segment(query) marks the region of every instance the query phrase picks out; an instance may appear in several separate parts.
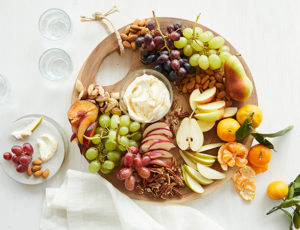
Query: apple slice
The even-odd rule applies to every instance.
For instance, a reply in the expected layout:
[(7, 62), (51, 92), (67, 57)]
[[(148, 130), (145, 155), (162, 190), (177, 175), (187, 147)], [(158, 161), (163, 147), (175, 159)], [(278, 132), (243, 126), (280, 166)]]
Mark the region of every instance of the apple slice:
[(211, 154), (206, 154), (198, 152), (195, 152), (183, 151), (186, 152), (195, 156), (202, 159), (210, 159), (214, 160), (217, 159), (217, 156), (209, 155)]
[(195, 91), (194, 89), (190, 95), (189, 100), (189, 102), (190, 106), (193, 111), (196, 109), (197, 103), (195, 101), (195, 97), (196, 99), (199, 95), (200, 96), (201, 93), (199, 89), (195, 89)]
[(206, 90), (198, 96), (194, 98), (194, 103), (199, 104), (206, 104), (212, 101), (214, 98), (216, 94), (216, 87), (214, 87)]
[(163, 121), (159, 121), (154, 123), (153, 123), (146, 127), (143, 133), (143, 137), (145, 137), (147, 134), (156, 129), (161, 129), (161, 128), (165, 129), (169, 129), (169, 125), (165, 122)]
[(154, 143), (159, 141), (160, 140), (151, 139), (149, 140), (144, 141), (141, 143), (140, 150), (142, 152), (146, 152), (148, 151), (150, 146)]
[(224, 179), (226, 177), (225, 174), (219, 172), (213, 169), (199, 163), (197, 163), (197, 168), (199, 173), (205, 177), (209, 179)]
[(144, 142), (148, 140), (152, 140), (150, 139), (155, 140), (168, 140), (170, 139), (166, 136), (161, 134), (151, 134), (153, 135), (148, 135), (141, 141)]
[(156, 160), (152, 160), (149, 164), (153, 164), (165, 167), (169, 167), (170, 169), (171, 165), (171, 164), (165, 161), (158, 159), (154, 159)]
[(144, 155), (146, 154), (150, 156), (150, 158), (172, 158), (173, 156), (173, 154), (165, 150), (161, 149), (155, 149), (157, 150), (153, 150), (146, 153)]
[(202, 132), (206, 132), (212, 129), (215, 125), (215, 121), (210, 122), (199, 120), (197, 120), (197, 122), (200, 127), (202, 131)]
[(202, 152), (216, 148), (217, 148), (223, 145), (225, 143), (213, 143), (211, 144), (203, 145), (200, 150), (200, 152)]
[(233, 117), (237, 112), (238, 108), (236, 107), (226, 107), (224, 113), (223, 118)]
[(182, 120), (179, 128), (176, 135), (176, 139), (178, 146), (181, 150), (186, 150), (189, 148), (193, 151), (197, 151), (202, 147), (204, 139), (202, 131), (199, 126), (197, 122), (194, 118), (187, 117)]
[(210, 179), (204, 177), (196, 170), (192, 168), (187, 165), (184, 165), (184, 168), (187, 173), (194, 179), (199, 183), (205, 185), (207, 185), (213, 183), (214, 181)]
[(212, 122), (216, 121), (222, 118), (224, 114), (224, 109), (221, 109), (213, 112), (205, 113), (199, 113), (194, 115), (196, 118), (203, 121)]
[(206, 159), (198, 157), (188, 152), (184, 152), (186, 156), (190, 159), (192, 159), (197, 162), (203, 164), (207, 166), (212, 166), (214, 164), (215, 160), (216, 159)]
[(161, 128), (157, 128), (159, 129), (155, 129), (148, 133), (148, 137), (150, 135), (159, 134), (167, 136), (168, 138), (172, 138), (173, 137), (173, 133), (169, 130), (171, 129)]
[(225, 101), (221, 100), (223, 101), (218, 101), (209, 103), (207, 104), (203, 104), (197, 105), (197, 110), (203, 113), (211, 112), (225, 108)]
[(197, 168), (196, 163), (198, 162), (189, 159), (184, 153), (183, 151), (179, 150), (179, 153), (180, 155), (183, 159), (186, 164), (192, 168), (196, 170), (197, 170)]
[(200, 194), (204, 192), (204, 190), (202, 186), (186, 172), (184, 167), (182, 167), (183, 176), (186, 184), (190, 189), (196, 193), (200, 193)]
[(81, 100), (81, 101), (76, 102), (72, 105), (71, 106), (68, 111), (68, 119), (72, 126), (77, 127), (78, 127), (80, 122), (83, 117), (86, 117), (92, 115), (97, 117), (99, 108), (94, 104), (90, 102), (85, 100)]
[(159, 141), (155, 142), (151, 145), (150, 146), (148, 150), (146, 151), (149, 151), (159, 149), (163, 149), (167, 151), (169, 151), (171, 149), (176, 147), (175, 144), (174, 144), (170, 141)]

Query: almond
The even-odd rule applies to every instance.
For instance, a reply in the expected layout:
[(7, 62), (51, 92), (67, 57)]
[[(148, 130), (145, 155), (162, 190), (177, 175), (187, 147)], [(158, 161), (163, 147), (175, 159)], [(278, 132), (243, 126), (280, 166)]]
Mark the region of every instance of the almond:
[(138, 25), (142, 27), (145, 25), (145, 19), (143, 19), (139, 21)]
[(129, 31), (130, 32), (134, 34), (138, 33), (137, 32), (137, 30), (130, 28)]
[(135, 41), (138, 36), (139, 35), (133, 34), (135, 35), (132, 35), (128, 37), (128, 41), (131, 42)]
[(207, 87), (211, 88), (215, 86), (216, 80), (212, 80), (209, 84), (209, 86)]
[(42, 174), (43, 178), (46, 179), (49, 175), (49, 169), (47, 168)]
[(131, 44), (127, 41), (123, 41), (123, 44), (125, 48), (131, 48)]
[(129, 33), (130, 25), (129, 25), (125, 28), (124, 33), (127, 34)]
[(186, 87), (188, 91), (194, 89), (195, 85), (195, 80), (193, 77), (188, 84), (187, 83)]
[(196, 75), (196, 81), (199, 85), (201, 83), (201, 79), (200, 75)]
[(221, 99), (225, 97), (226, 96), (226, 92), (225, 91), (221, 91), (217, 94), (217, 98)]
[(209, 75), (206, 75), (206, 76), (202, 78), (201, 83), (202, 84), (203, 84), (209, 79)]
[(223, 84), (221, 83), (217, 83), (215, 84), (216, 88), (220, 89), (224, 89), (225, 88)]
[(42, 160), (38, 159), (35, 160), (34, 161), (33, 159), (32, 164), (37, 165), (41, 165), (42, 164)]
[(43, 174), (43, 171), (41, 170), (34, 172), (34, 177), (38, 178), (39, 177)]
[(133, 23), (133, 25), (137, 25), (137, 27), (140, 21), (139, 19), (135, 19)]
[(27, 175), (30, 176), (32, 175), (32, 170), (29, 166), (27, 170)]
[(124, 33), (121, 33), (120, 36), (123, 41), (127, 41), (128, 40), (128, 36)]
[(209, 81), (208, 79), (203, 85), (203, 89), (206, 90), (208, 87), (210, 82)]
[(208, 69), (204, 71), (206, 72), (204, 73), (207, 73), (209, 75), (213, 75), (214, 74), (213, 70), (209, 69)]
[(135, 30), (138, 31), (142, 29), (142, 28), (137, 25), (131, 25), (130, 28)]
[(149, 30), (147, 29), (149, 28), (143, 27), (141, 31), (140, 30), (141, 35), (143, 35), (147, 34)]
[(38, 171), (43, 167), (40, 165), (36, 165), (32, 167), (32, 171), (34, 172)]
[(131, 48), (132, 50), (136, 50), (136, 46), (135, 41), (132, 41), (131, 44)]

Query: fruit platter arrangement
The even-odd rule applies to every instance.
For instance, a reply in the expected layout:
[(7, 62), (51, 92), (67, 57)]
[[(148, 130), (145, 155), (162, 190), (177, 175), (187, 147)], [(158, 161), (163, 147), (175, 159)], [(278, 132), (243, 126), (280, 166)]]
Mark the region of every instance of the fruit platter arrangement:
[[(92, 173), (98, 173), (109, 181), (122, 192), (134, 199), (179, 203), (195, 199), (213, 192), (231, 178), (237, 191), (244, 200), (250, 201), (254, 199), (256, 174), (266, 171), (271, 157), (271, 150), (275, 148), (267, 138), (282, 136), (293, 127), (289, 127), (273, 134), (263, 134), (255, 131), (262, 121), (262, 111), (258, 106), (256, 91), (251, 72), (242, 57), (234, 47), (220, 35), (208, 28), (197, 23), (199, 15), (195, 22), (174, 18), (157, 18), (153, 11), (153, 18), (137, 20), (119, 30), (124, 48), (134, 50), (132, 64), (128, 73), (123, 79), (115, 84), (103, 87), (96, 83), (96, 75), (101, 64), (108, 55), (118, 49), (118, 41), (114, 34), (110, 35), (97, 46), (84, 63), (76, 80), (72, 96), (72, 103), (67, 115), (73, 130), (71, 141), (76, 141), (82, 154), (89, 163), (88, 170)], [(254, 138), (260, 143), (251, 147)]]

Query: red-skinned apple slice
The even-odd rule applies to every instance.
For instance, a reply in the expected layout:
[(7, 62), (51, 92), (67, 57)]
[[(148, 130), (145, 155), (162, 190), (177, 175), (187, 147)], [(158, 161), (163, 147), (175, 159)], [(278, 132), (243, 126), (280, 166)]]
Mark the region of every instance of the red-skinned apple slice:
[(218, 110), (225, 108), (225, 101), (221, 100), (221, 101), (212, 102), (207, 104), (203, 104), (197, 105), (197, 110), (202, 113), (212, 112)]
[(173, 136), (172, 131), (171, 133), (170, 129), (163, 128), (159, 128), (154, 130), (153, 130), (149, 133), (147, 134), (150, 135), (157, 134), (161, 134), (167, 136), (168, 138), (172, 138)]
[(159, 121), (154, 123), (153, 123), (146, 127), (143, 133), (143, 137), (144, 137), (149, 133), (154, 130), (159, 129), (169, 129), (169, 125), (165, 122), (163, 121)]
[(142, 142), (146, 142), (145, 141), (153, 139), (154, 140), (168, 140), (170, 139), (166, 136), (162, 134), (154, 134), (150, 135), (147, 135), (142, 141)]
[(155, 159), (160, 158), (164, 155), (161, 153), (153, 151), (148, 151), (150, 152), (146, 152), (146, 153), (142, 155), (144, 156), (148, 156), (152, 159)]
[(77, 127), (78, 127), (83, 117), (92, 116), (98, 115), (98, 107), (94, 104), (88, 101), (83, 100), (77, 102), (72, 105), (71, 106), (68, 111), (68, 119), (72, 126)]
[(210, 122), (199, 120), (197, 120), (197, 122), (200, 127), (202, 131), (203, 132), (207, 132), (211, 130), (215, 125), (215, 121)]
[(211, 102), (214, 98), (216, 94), (216, 87), (212, 87), (214, 88), (211, 88), (207, 90), (206, 90), (198, 96), (194, 98), (194, 102), (197, 104), (205, 104)]
[[(84, 136), (89, 137), (93, 137), (95, 133), (97, 127), (97, 123), (99, 122), (94, 122), (90, 124), (86, 130), (84, 134)], [(83, 144), (87, 147), (89, 147), (91, 143), (91, 140), (89, 140), (85, 138), (83, 138)]]
[(197, 119), (208, 122), (213, 122), (218, 120), (222, 118), (224, 114), (224, 109), (219, 109), (221, 110), (217, 110), (213, 112), (205, 113), (199, 113), (194, 115)]
[(227, 118), (232, 117), (237, 113), (238, 108), (236, 107), (227, 107), (226, 109), (225, 107), (223, 118)]
[(147, 155), (150, 156), (151, 159), (162, 158), (171, 158), (173, 157), (172, 153), (169, 152), (165, 150), (161, 149), (155, 149), (157, 150), (153, 150), (146, 153), (143, 155)]
[(147, 152), (150, 146), (154, 143), (160, 141), (155, 139), (151, 139), (149, 140), (143, 141), (140, 146), (140, 151), (143, 152)]
[(195, 101), (195, 97), (196, 99), (199, 95), (200, 96), (201, 93), (199, 89), (194, 89), (196, 90), (192, 90), (194, 91), (190, 94), (189, 101), (190, 106), (193, 111), (196, 109), (197, 103)]
[(167, 151), (169, 151), (171, 149), (177, 147), (170, 141), (159, 141), (154, 143), (149, 147), (148, 151), (159, 149), (163, 149)]
[(153, 164), (166, 167), (171, 167), (171, 164), (165, 161), (157, 159), (153, 160), (149, 163), (152, 164)]

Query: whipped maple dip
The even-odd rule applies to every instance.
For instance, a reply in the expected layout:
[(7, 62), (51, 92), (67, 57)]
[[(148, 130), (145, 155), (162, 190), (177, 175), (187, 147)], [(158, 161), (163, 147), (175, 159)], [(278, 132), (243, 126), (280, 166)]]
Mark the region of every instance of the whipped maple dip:
[(149, 122), (157, 120), (163, 117), (168, 111), (171, 105), (170, 94), (165, 84), (160, 80), (152, 75), (145, 74), (139, 77), (138, 77), (132, 82), (130, 84), (126, 90), (123, 98), (127, 108), (128, 112), (132, 119), (142, 122)]

